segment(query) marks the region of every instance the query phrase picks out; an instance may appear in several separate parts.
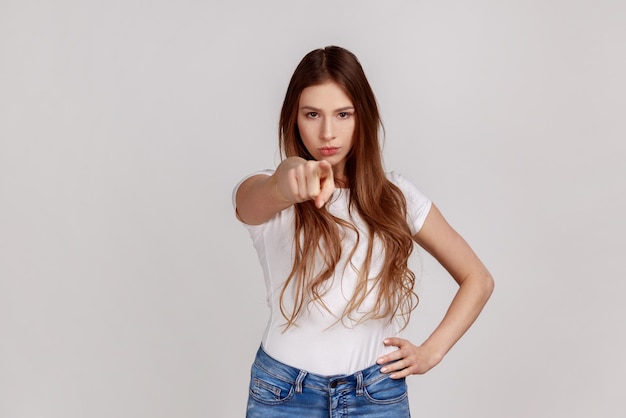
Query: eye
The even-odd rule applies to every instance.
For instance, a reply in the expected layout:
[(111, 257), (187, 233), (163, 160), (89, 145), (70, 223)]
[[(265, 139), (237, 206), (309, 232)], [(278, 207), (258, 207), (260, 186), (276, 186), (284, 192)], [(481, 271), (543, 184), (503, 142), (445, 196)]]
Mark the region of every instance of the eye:
[(318, 113), (316, 112), (309, 112), (305, 115), (309, 118), (316, 118), (318, 117)]
[(341, 112), (337, 114), (340, 119), (346, 119), (350, 117), (351, 115), (351, 113), (347, 112)]

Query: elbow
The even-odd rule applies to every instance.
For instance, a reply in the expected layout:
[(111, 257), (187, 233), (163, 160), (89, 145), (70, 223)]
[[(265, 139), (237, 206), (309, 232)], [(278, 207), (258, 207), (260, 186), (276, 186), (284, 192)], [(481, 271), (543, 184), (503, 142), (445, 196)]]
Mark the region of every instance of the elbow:
[(482, 274), (481, 281), (482, 293), (484, 294), (485, 300), (485, 301), (489, 299), (493, 292), (495, 287), (495, 282), (491, 274), (487, 271), (486, 271)]
[(473, 273), (460, 283), (462, 288), (463, 287), (467, 286), (479, 301), (480, 299), (484, 305), (492, 295), (495, 285), (494, 279), (487, 269), (482, 269)]
[(461, 289), (462, 289), (472, 295), (472, 297), (482, 308), (490, 298), (493, 292), (495, 285), (494, 279), (486, 269), (482, 269), (474, 272), (466, 277), (465, 280), (459, 282)]

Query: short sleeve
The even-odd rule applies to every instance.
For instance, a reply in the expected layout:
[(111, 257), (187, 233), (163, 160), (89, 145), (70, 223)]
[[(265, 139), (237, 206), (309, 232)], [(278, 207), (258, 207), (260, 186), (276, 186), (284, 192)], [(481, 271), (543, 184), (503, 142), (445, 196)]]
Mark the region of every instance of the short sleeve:
[(413, 236), (421, 229), (432, 206), (432, 201), (425, 195), (410, 181), (403, 176), (395, 172), (390, 172), (387, 176), (389, 180), (399, 188), (403, 193), (405, 197), (407, 206), (407, 220)]

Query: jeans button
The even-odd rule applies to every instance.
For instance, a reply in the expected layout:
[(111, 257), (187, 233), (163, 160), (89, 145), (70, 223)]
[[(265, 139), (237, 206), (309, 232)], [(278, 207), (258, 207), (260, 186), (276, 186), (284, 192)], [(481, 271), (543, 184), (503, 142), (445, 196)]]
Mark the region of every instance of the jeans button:
[(330, 387), (334, 389), (335, 388), (336, 388), (338, 383), (337, 381), (333, 381), (330, 383)]

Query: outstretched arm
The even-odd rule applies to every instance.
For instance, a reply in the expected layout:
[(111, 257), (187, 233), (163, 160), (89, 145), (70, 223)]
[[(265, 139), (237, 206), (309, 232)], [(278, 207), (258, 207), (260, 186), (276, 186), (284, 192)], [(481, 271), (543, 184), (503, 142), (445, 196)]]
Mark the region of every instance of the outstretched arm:
[(414, 237), (415, 241), (439, 261), (460, 286), (444, 317), (439, 325), (421, 346), (413, 345), (410, 341), (399, 338), (389, 338), (384, 341), (385, 345), (399, 347), (395, 351), (378, 359), (378, 364), (385, 364), (395, 360), (399, 360), (383, 368), (382, 373), (392, 373), (390, 378), (401, 378), (413, 374), (423, 374), (438, 364), (452, 347), (469, 328), (476, 319), (493, 291), (494, 283), (490, 273), (465, 241), (445, 220), (438, 209), (433, 205), (422, 228)]
[(308, 200), (314, 200), (317, 207), (321, 208), (331, 197), (335, 187), (333, 174), (331, 165), (325, 161), (308, 161), (298, 157), (291, 157), (284, 160), (277, 168), (274, 174), (270, 176), (264, 175), (259, 175), (248, 178), (240, 185), (236, 193), (236, 209), (238, 218), (245, 223), (253, 225), (264, 223), (277, 213), (294, 204)]

